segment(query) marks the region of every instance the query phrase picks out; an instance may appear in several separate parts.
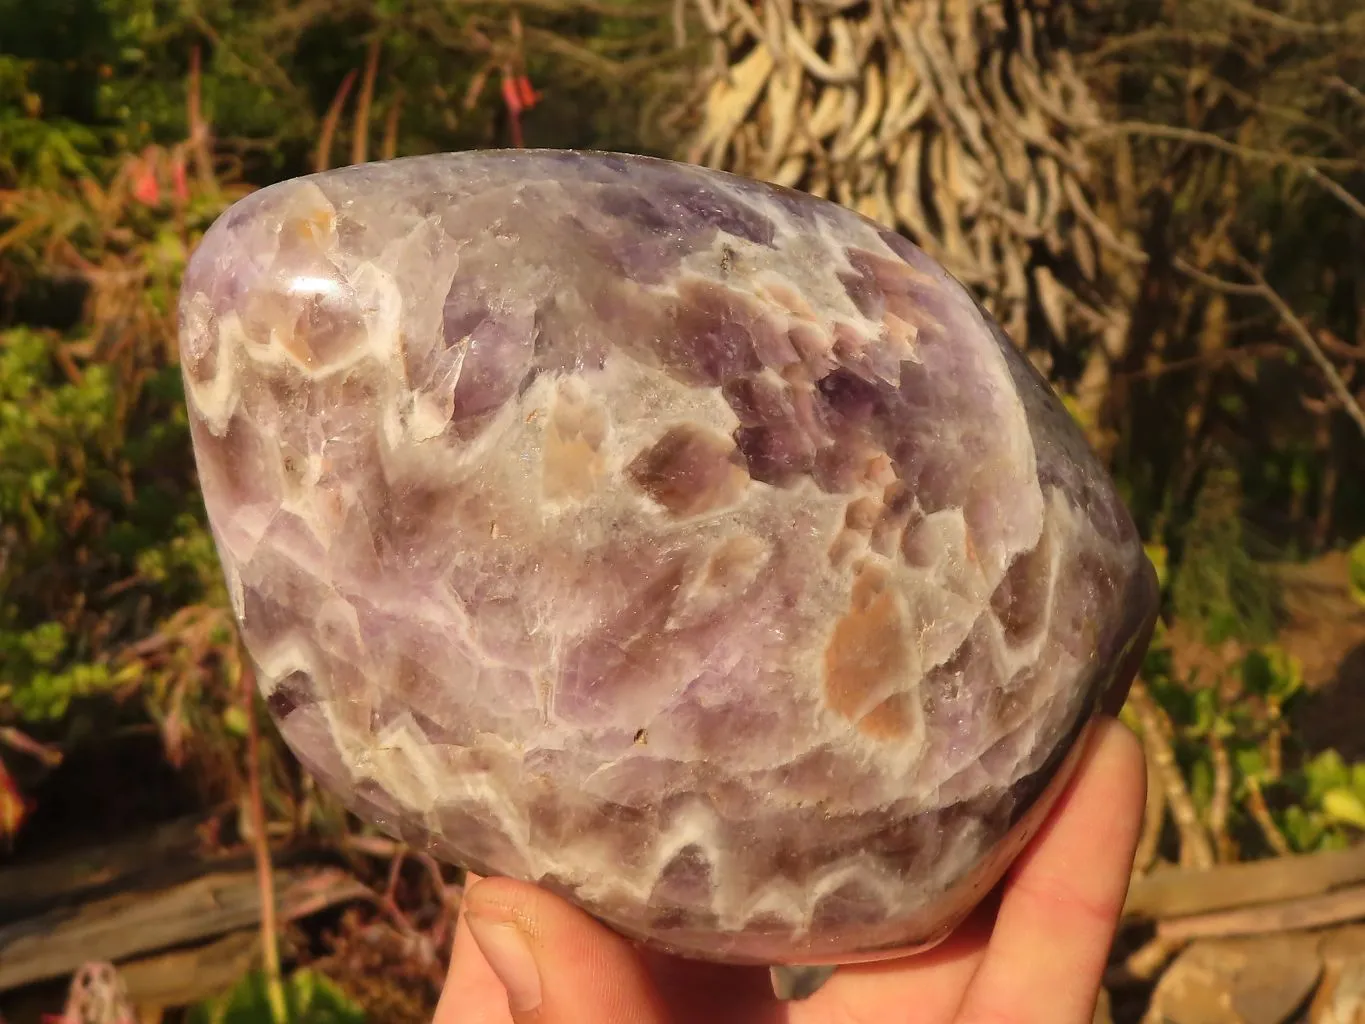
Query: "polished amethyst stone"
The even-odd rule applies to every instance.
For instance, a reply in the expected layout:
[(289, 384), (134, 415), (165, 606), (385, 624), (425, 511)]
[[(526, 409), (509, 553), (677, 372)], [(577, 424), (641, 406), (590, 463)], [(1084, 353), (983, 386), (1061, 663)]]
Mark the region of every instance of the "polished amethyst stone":
[(476, 870), (541, 881), (627, 934), (684, 955), (737, 962), (812, 962), (870, 958), (939, 941), (992, 886), (1044, 817), (1098, 704), (1121, 699), (1148, 638), (1156, 606), (1155, 577), (1115, 488), (1052, 391), (959, 283), (908, 241), (826, 201), (709, 170), (635, 156), (511, 150), (431, 156), (340, 169), (268, 187), (235, 204), (206, 235), (183, 278), (182, 363), (203, 492), (241, 631), (283, 735), (308, 768), (362, 817), (420, 847)]

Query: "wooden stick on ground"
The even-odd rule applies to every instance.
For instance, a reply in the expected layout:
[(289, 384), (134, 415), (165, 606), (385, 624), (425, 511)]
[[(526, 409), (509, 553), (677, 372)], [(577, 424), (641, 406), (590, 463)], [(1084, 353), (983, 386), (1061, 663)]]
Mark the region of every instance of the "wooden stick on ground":
[(32, 915), (60, 902), (68, 903), (89, 898), (107, 889), (128, 886), (131, 881), (160, 869), (159, 885), (182, 881), (184, 876), (167, 878), (164, 870), (169, 863), (200, 874), (205, 869), (197, 858), (199, 843), (197, 830), (205, 820), (201, 814), (156, 826), (134, 837), (50, 857), (35, 862), (6, 868), (0, 872), (0, 921), (9, 921)]
[(1241, 907), (1316, 896), (1349, 886), (1365, 884), (1365, 843), (1348, 849), (1223, 865), (1204, 871), (1168, 870), (1151, 873), (1130, 885), (1124, 909), (1125, 917), (1148, 920), (1207, 913)]
[[(256, 926), (261, 918), (260, 892), (254, 870), (208, 874), (181, 885), (152, 892), (125, 892), (73, 908), (55, 910), (32, 918), (0, 926), (0, 992), (72, 973), (82, 964), (95, 959), (117, 963), (128, 958)], [(276, 877), (278, 921), (296, 920), (340, 903), (372, 898), (371, 890), (345, 871), (328, 867), (303, 867), (280, 870)]]
[(1313, 928), (1365, 918), (1365, 885), (1326, 894), (1282, 902), (1164, 920), (1157, 925), (1157, 937), (1175, 940), (1252, 935)]
[[(1125, 980), (1133, 979), (1141, 981), (1149, 981), (1157, 976), (1169, 962), (1186, 944), (1186, 940), (1157, 935), (1128, 956), (1123, 963), (1122, 971), (1127, 973)], [(1108, 983), (1112, 983), (1116, 979), (1110, 978)]]
[(254, 928), (229, 934), (209, 943), (162, 953), (121, 964), (119, 969), (129, 1000), (135, 1008), (164, 1010), (192, 1005), (230, 988), (249, 970), (259, 957), (259, 934)]

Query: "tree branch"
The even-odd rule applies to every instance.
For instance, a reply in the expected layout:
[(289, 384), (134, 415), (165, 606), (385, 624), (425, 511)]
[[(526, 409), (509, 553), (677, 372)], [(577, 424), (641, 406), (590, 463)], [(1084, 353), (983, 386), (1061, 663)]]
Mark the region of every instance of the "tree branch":
[(1258, 268), (1239, 255), (1238, 261), (1244, 271), (1252, 280), (1258, 293), (1276, 309), (1282, 321), (1307, 354), (1322, 372), (1335, 396), (1341, 403), (1348, 416), (1353, 420), (1365, 437), (1365, 412), (1356, 400), (1335, 366), (1322, 350), (1308, 328), (1283, 298), (1268, 283)]
[(1095, 127), (1086, 134), (1093, 139), (1118, 135), (1137, 136), (1187, 142), (1212, 148), (1250, 161), (1300, 169), (1327, 168), (1342, 170), (1360, 170), (1363, 164), (1357, 159), (1300, 156), (1251, 147), (1236, 143), (1209, 132), (1181, 126), (1135, 121), (1121, 121)]
[(1348, 32), (1355, 28), (1352, 19), (1348, 18), (1342, 21), (1317, 23), (1300, 21), (1284, 14), (1261, 7), (1250, 0), (1224, 0), (1233, 11), (1286, 32), (1309, 35), (1334, 35)]
[(1310, 167), (1303, 170), (1306, 175), (1337, 198), (1358, 216), (1365, 220), (1365, 203), (1353, 195), (1337, 182), (1321, 173), (1317, 167)]

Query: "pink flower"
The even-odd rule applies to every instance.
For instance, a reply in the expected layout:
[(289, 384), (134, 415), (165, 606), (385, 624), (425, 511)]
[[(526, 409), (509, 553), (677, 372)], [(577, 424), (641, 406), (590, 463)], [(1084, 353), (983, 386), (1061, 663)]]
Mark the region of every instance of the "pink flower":
[(160, 188), (154, 164), (149, 160), (137, 160), (134, 166), (132, 176), (133, 180), (132, 193), (135, 199), (147, 206), (155, 206), (160, 200)]

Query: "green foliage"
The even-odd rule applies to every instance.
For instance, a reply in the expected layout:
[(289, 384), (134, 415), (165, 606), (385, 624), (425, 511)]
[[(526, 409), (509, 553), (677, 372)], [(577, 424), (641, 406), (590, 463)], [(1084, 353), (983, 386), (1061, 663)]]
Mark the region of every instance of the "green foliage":
[(1276, 645), (1268, 645), (1249, 652), (1242, 661), (1240, 668), (1241, 681), (1245, 693), (1282, 709), (1304, 690), (1304, 680), (1301, 665), (1282, 648)]
[(0, 520), (22, 525), (27, 548), (37, 557), (50, 558), (65, 539), (59, 520), (81, 493), (85, 467), (92, 467), (98, 475), (94, 485), (101, 488), (113, 484), (107, 473), (117, 439), (116, 398), (109, 366), (92, 366), (79, 382), (60, 381), (51, 353), (54, 338), (22, 327), (0, 333)]
[[(442, 0), (343, 0), (283, 7), (274, 0), (192, 5), (169, 0), (0, 0), (0, 113), (0, 146), (0, 174), (8, 157), (11, 180), (52, 186), (61, 175), (90, 174), (97, 162), (153, 144), (168, 145), (187, 136), (187, 75), (194, 51), (200, 52), (202, 112), (249, 178), (260, 183), (308, 169), (325, 111), (347, 74), (363, 68), (371, 41), (379, 46), (379, 72), (369, 128), (377, 134), (391, 112), (398, 112), (397, 151), (407, 153), (503, 145), (510, 141), (497, 97), (503, 67), (524, 69), (546, 98), (528, 117), (528, 137), (543, 145), (640, 149), (641, 133), (659, 130), (659, 118), (643, 116), (655, 86), (667, 92), (684, 55), (673, 45), (668, 4), (649, 0), (601, 0), (595, 3), (531, 3), (513, 14), (503, 2), (446, 3)], [(337, 142), (348, 146), (350, 132), (345, 124)]]
[[(86, 366), (74, 380), (63, 375), (54, 356), (62, 340), (56, 334), (17, 327), (0, 333), (0, 522), (6, 523), (8, 557), (0, 574), (5, 586), (0, 608), (0, 713), (29, 724), (61, 719), (73, 700), (111, 691), (136, 677), (127, 666), (119, 667), (87, 629), (96, 625), (87, 613), (101, 602), (90, 585), (136, 579), (139, 589), (154, 587), (167, 614), (180, 605), (213, 598), (220, 588), (216, 556), (186, 477), (177, 483), (160, 475), (170, 455), (184, 450), (188, 436), (176, 374), (168, 367), (146, 379), (139, 397), (117, 381), (115, 367), (97, 363)], [(129, 438), (128, 399), (140, 397), (146, 417)], [(189, 468), (183, 455), (169, 463)]]
[[(247, 188), (311, 169), (329, 104), (375, 46), (379, 70), (368, 120), (356, 126), (354, 88), (337, 128), (331, 160), (344, 163), (359, 135), (374, 158), (391, 123), (396, 154), (508, 144), (510, 116), (498, 98), (501, 74), (525, 71), (544, 99), (523, 117), (527, 144), (666, 152), (679, 129), (657, 114), (687, 56), (674, 48), (665, 1), (324, 0), (300, 5), (263, 0), (213, 4), (158, 0), (0, 0), (0, 726), (20, 725), (58, 743), (72, 742), (77, 709), (120, 697), (162, 730), (173, 763), (225, 749), (238, 765), (249, 720), (235, 698), (238, 676), (224, 588), (196, 483), (174, 340), (175, 295), (188, 254), (213, 218)], [(1275, 645), (1276, 589), (1252, 545), (1259, 523), (1281, 522), (1274, 539), (1285, 550), (1302, 541), (1314, 510), (1327, 522), (1365, 520), (1365, 475), (1343, 471), (1339, 491), (1326, 495), (1326, 457), (1305, 411), (1304, 362), (1293, 352), (1280, 361), (1229, 360), (1210, 377), (1184, 370), (1130, 384), (1121, 486), (1140, 509), (1166, 509), (1173, 527), (1153, 530), (1148, 550), (1177, 619), (1199, 624), (1209, 644), (1240, 641), (1235, 699), (1219, 691), (1222, 680), (1177, 679), (1163, 639), (1147, 654), (1143, 676), (1176, 727), (1175, 752), (1200, 814), (1214, 807), (1223, 750), (1231, 775), (1231, 822), (1246, 857), (1266, 853), (1253, 808), (1265, 797), (1273, 824), (1296, 852), (1341, 847), (1365, 829), (1365, 768), (1328, 751), (1295, 761), (1289, 719), (1305, 685), (1300, 667)], [(1167, 139), (1127, 151), (1172, 239), (1257, 255), (1318, 329), (1359, 339), (1361, 228), (1278, 161), (1253, 161), (1254, 175), (1217, 148), (1171, 151)], [(1211, 62), (1236, 77), (1220, 95), (1224, 135), (1264, 148), (1349, 150), (1365, 133), (1365, 116), (1317, 87), (1296, 92), (1285, 84), (1335, 44), (1327, 35), (1275, 50), (1256, 27), (1239, 26), (1234, 48), (1274, 56)], [(1129, 368), (1200, 362), (1273, 334), (1260, 299), (1223, 311), (1227, 336), (1200, 337), (1212, 303), (1184, 278), (1164, 279), (1157, 260), (1144, 287), (1164, 304), (1126, 358)], [(1116, 85), (1114, 109), (1130, 120), (1180, 123), (1218, 76), (1131, 43), (1115, 79), (1136, 76), (1139, 90)], [(285, 983), (290, 1024), (360, 1024), (364, 1016), (325, 976), (303, 970)], [(195, 1024), (273, 1024), (265, 978), (257, 974), (190, 1014)], [(215, 142), (205, 167), (188, 139), (195, 100)], [(1176, 9), (1180, 32), (1211, 35), (1209, 3)], [(1352, 592), (1365, 603), (1365, 539), (1350, 550)], [(1141, 2), (1125, 8), (1110, 36), (1143, 31)], [(305, 820), (298, 807), (267, 793), (267, 807), (281, 819)], [(1220, 442), (1230, 451), (1226, 462), (1197, 473)], [(1251, 113), (1274, 103), (1282, 114), (1250, 124)], [(1239, 224), (1232, 236), (1214, 238), (1210, 224)], [(1169, 415), (1203, 401), (1201, 418)], [(1131, 222), (1123, 232), (1135, 239), (1149, 227)], [(1310, 103), (1306, 117), (1282, 113)]]
[[(513, 17), (502, 3), (450, 5), (434, 0), (334, 0), (283, 14), (272, 0), (202, 7), (165, 0), (0, 0), (0, 188), (0, 268), (0, 286), (21, 297), (17, 322), (0, 323), (0, 722), (55, 727), (79, 699), (114, 693), (147, 698), (163, 727), (179, 729), (206, 702), (190, 700), (228, 664), (231, 635), (182, 610), (225, 607), (222, 581), (197, 489), (173, 333), (179, 279), (196, 238), (243, 188), (224, 185), (224, 171), (262, 183), (309, 169), (325, 110), (345, 77), (362, 69), (373, 46), (379, 66), (369, 122), (357, 127), (343, 117), (332, 157), (392, 122), (397, 153), (505, 143), (507, 134), (498, 85), (504, 72), (528, 73), (545, 99), (525, 117), (528, 143), (639, 149), (629, 119), (639, 117), (640, 72), (662, 73), (674, 52), (663, 3), (538, 4)], [(195, 110), (217, 139), (217, 159), (206, 163), (188, 137)], [(149, 660), (143, 641), (160, 634), (167, 640)], [(239, 736), (241, 723), (221, 719), (214, 726)]]
[(1172, 600), (1176, 617), (1202, 625), (1208, 642), (1215, 645), (1232, 638), (1256, 644), (1268, 642), (1275, 632), (1277, 613), (1273, 583), (1266, 572), (1248, 550), (1246, 529), (1242, 516), (1242, 494), (1239, 476), (1234, 469), (1223, 467), (1211, 471), (1199, 493), (1191, 519), (1183, 530), (1181, 559), (1172, 579)]
[[(1254, 290), (1209, 289), (1189, 268), (1239, 285), (1248, 282), (1248, 266), (1257, 267), (1307, 333), (1358, 343), (1365, 325), (1365, 278), (1359, 271), (1365, 221), (1351, 210), (1365, 192), (1365, 108), (1359, 86), (1365, 66), (1365, 24), (1358, 0), (1291, 0), (1250, 5), (1219, 0), (1114, 0), (1090, 5), (1071, 23), (1074, 49), (1106, 117), (1125, 126), (1096, 157), (1116, 173), (1092, 176), (1103, 205), (1121, 211), (1122, 230), (1162, 257), (1128, 282), (1133, 293), (1142, 288), (1122, 365), (1158, 370), (1159, 376), (1122, 385), (1119, 469), (1134, 485), (1140, 519), (1150, 514), (1161, 531), (1191, 503), (1209, 451), (1221, 447), (1240, 472), (1251, 520), (1271, 527), (1279, 550), (1312, 555), (1365, 532), (1365, 445), (1343, 415), (1319, 404), (1328, 392), (1320, 368), (1294, 340), (1285, 316)], [(1336, 345), (1328, 354), (1348, 380), (1358, 380), (1358, 359)]]
[(1165, 591), (1170, 582), (1170, 553), (1167, 545), (1150, 543), (1144, 546), (1145, 554), (1152, 565), (1156, 575), (1159, 589)]
[[(1192, 798), (1202, 813), (1209, 809), (1214, 787), (1214, 765), (1209, 740), (1214, 737), (1226, 744), (1233, 765), (1235, 799), (1244, 802), (1253, 790), (1278, 798), (1270, 816), (1295, 853), (1344, 848), (1365, 829), (1365, 763), (1348, 764), (1335, 749), (1304, 756), (1292, 771), (1276, 767), (1288, 757), (1278, 751), (1272, 762), (1267, 750), (1294, 742), (1286, 718), (1305, 689), (1301, 668), (1282, 648), (1270, 643), (1250, 649), (1238, 668), (1241, 698), (1225, 703), (1219, 696), (1219, 680), (1177, 680), (1171, 677), (1169, 656), (1158, 643), (1149, 655), (1145, 666), (1154, 694), (1176, 722), (1180, 735), (1178, 754), (1188, 779)], [(1184, 591), (1176, 598), (1177, 613), (1209, 624), (1207, 638), (1213, 643), (1230, 636), (1247, 637), (1249, 630), (1227, 628), (1238, 604), (1230, 595), (1229, 582), (1248, 570), (1246, 562), (1230, 571), (1195, 573), (1196, 559), (1205, 549), (1196, 546), (1192, 557), (1188, 547), (1182, 566)], [(1365, 560), (1365, 543), (1359, 543), (1349, 553), (1353, 589), (1360, 587), (1355, 577)], [(1222, 527), (1209, 531), (1217, 541), (1237, 534), (1231, 513)], [(1208, 509), (1195, 513), (1196, 524), (1214, 517)], [(1205, 599), (1201, 605), (1192, 599), (1192, 594)], [(1233, 815), (1245, 819), (1244, 807)], [(1264, 583), (1254, 575), (1253, 585)]]
[[(225, 206), (258, 185), (312, 169), (319, 138), (336, 132), (326, 161), (507, 144), (511, 136), (501, 77), (527, 74), (541, 98), (520, 124), (527, 144), (647, 150), (636, 129), (663, 124), (645, 114), (646, 80), (666, 84), (682, 53), (673, 46), (667, 4), (653, 0), (533, 3), (515, 11), (500, 0), (451, 5), (439, 0), (335, 0), (284, 9), (273, 0), (202, 6), (171, 0), (0, 0), (0, 728), (21, 728), (63, 748), (111, 733), (110, 720), (160, 728), (169, 761), (209, 780), (206, 800), (232, 798), (247, 730), (237, 696), (238, 660), (223, 582), (195, 478), (175, 337), (177, 290), (190, 251)], [(281, 816), (316, 821), (331, 812), (318, 797), (284, 794), (292, 769), (274, 745), (263, 758), (279, 789), (267, 785), (266, 802)], [(364, 70), (371, 55), (378, 59), (367, 119), (357, 120)], [(347, 80), (354, 85), (335, 122), (325, 112)]]
[(1348, 845), (1353, 836), (1365, 832), (1365, 762), (1349, 764), (1334, 750), (1326, 750), (1308, 760), (1289, 782), (1295, 801), (1286, 807), (1281, 818), (1282, 828), (1296, 849), (1305, 852), (1320, 849), (1339, 849)]
[(1169, 715), (1176, 734), (1174, 748), (1196, 809), (1202, 816), (1211, 813), (1216, 785), (1215, 743), (1227, 752), (1231, 802), (1228, 831), (1241, 837), (1243, 857), (1259, 856), (1269, 851), (1263, 823), (1255, 821), (1253, 804), (1265, 799), (1270, 823), (1294, 851), (1303, 853), (1342, 848), (1365, 826), (1365, 763), (1349, 765), (1332, 749), (1308, 757), (1293, 748), (1294, 740), (1288, 725), (1297, 701), (1306, 693), (1301, 665), (1278, 645), (1268, 644), (1248, 650), (1232, 671), (1235, 697), (1226, 696), (1228, 679), (1187, 680), (1173, 676), (1169, 650), (1158, 640), (1146, 660), (1143, 671), (1152, 695)]
[(286, 1020), (278, 1022), (271, 1013), (266, 980), (262, 972), (253, 972), (244, 978), (225, 995), (195, 1007), (188, 1016), (188, 1024), (365, 1024), (365, 1014), (326, 976), (310, 970), (300, 970), (285, 979)]
[(42, 106), (42, 96), (31, 87), (36, 61), (0, 52), (0, 180), (16, 181), (22, 178), (47, 186), (55, 185), (65, 176), (90, 174), (90, 159), (99, 152), (99, 134), (89, 126), (68, 120), (38, 117)]
[(59, 719), (65, 715), (73, 699), (92, 696), (110, 689), (115, 681), (107, 665), (85, 662), (77, 662), (58, 667), (71, 641), (60, 622), (47, 622), (27, 631), (0, 634), (0, 700), (11, 705), (21, 723), (32, 724)]
[(1360, 604), (1365, 605), (1365, 537), (1354, 544), (1348, 553), (1348, 576), (1352, 595)]

